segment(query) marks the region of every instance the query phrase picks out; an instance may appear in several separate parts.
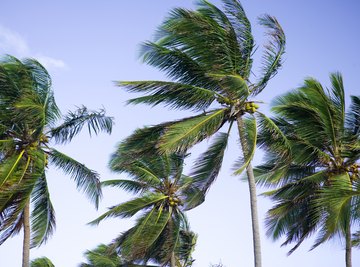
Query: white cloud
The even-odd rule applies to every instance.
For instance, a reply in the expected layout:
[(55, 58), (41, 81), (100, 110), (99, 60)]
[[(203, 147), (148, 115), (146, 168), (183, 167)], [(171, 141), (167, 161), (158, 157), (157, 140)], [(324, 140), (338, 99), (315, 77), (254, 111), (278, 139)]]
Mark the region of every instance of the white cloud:
[(63, 60), (54, 58), (47, 56), (42, 55), (38, 53), (35, 53), (35, 57), (33, 51), (29, 47), (25, 39), (19, 34), (1, 25), (0, 26), (0, 54), (8, 54), (16, 56), (21, 58), (26, 57), (30, 57), (35, 59), (39, 61), (45, 68), (54, 69), (54, 68), (59, 69), (67, 67)]
[(29, 53), (29, 48), (24, 38), (17, 33), (10, 30), (0, 25), (0, 52), (2, 49), (6, 53), (14, 53), (23, 56)]
[(65, 62), (59, 59), (57, 59), (45, 56), (40, 55), (35, 57), (35, 59), (39, 61), (44, 67), (48, 69), (57, 68), (65, 68), (66, 66)]

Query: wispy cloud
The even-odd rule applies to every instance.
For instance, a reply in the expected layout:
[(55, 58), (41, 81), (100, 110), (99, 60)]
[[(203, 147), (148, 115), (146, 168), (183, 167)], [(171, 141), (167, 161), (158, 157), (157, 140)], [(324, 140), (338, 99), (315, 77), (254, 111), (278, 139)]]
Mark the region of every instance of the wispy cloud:
[(5, 50), (5, 52), (15, 52), (15, 53), (20, 55), (24, 55), (29, 53), (29, 48), (24, 38), (17, 33), (0, 25), (0, 50)]
[(66, 66), (65, 62), (59, 59), (57, 59), (45, 56), (39, 55), (35, 57), (45, 68), (65, 68)]
[(16, 32), (9, 29), (1, 25), (0, 26), (0, 54), (9, 54), (13, 55), (17, 57), (29, 57), (37, 59), (45, 67), (49, 69), (62, 69), (66, 67), (66, 65), (64, 61), (60, 59), (56, 59), (48, 56), (43, 55), (40, 53), (34, 52), (29, 46), (26, 40), (21, 35)]

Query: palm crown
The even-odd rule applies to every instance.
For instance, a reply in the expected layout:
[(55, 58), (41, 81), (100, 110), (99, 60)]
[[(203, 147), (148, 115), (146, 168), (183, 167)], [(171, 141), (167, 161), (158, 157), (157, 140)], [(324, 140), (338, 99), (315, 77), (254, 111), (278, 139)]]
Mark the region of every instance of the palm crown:
[(195, 244), (195, 235), (190, 230), (183, 210), (192, 208), (194, 202), (199, 196), (199, 190), (194, 186), (192, 178), (182, 174), (184, 160), (185, 156), (175, 154), (151, 157), (134, 158), (131, 151), (123, 151), (120, 146), (118, 150), (112, 157), (110, 165), (112, 170), (120, 173), (124, 172), (131, 176), (132, 180), (112, 180), (103, 182), (103, 186), (110, 186), (119, 187), (127, 191), (138, 194), (138, 196), (131, 200), (112, 207), (105, 213), (91, 223), (96, 224), (108, 217), (115, 217), (126, 218), (139, 214), (135, 226), (122, 234), (113, 242), (112, 247), (118, 248), (123, 258), (132, 262), (146, 263), (150, 260), (163, 264), (169, 264), (173, 255), (173, 260), (184, 266), (191, 260), (191, 252)]
[[(150, 42), (143, 45), (145, 62), (165, 72), (175, 82), (157, 81), (143, 81), (119, 82), (118, 84), (131, 92), (140, 92), (148, 95), (128, 100), (133, 104), (145, 103), (152, 105), (164, 104), (177, 109), (190, 109), (203, 112), (198, 115), (136, 131), (129, 140), (128, 148), (144, 153), (144, 147), (148, 147), (145, 141), (158, 139), (157, 146), (160, 152), (181, 152), (218, 132), (225, 123), (229, 123), (227, 132), (218, 134), (208, 151), (201, 156), (195, 167), (194, 176), (198, 181), (203, 183), (202, 189), (206, 191), (218, 174), (232, 125), (237, 119), (245, 114), (253, 114), (259, 106), (249, 99), (262, 91), (271, 77), (276, 73), (281, 64), (281, 57), (284, 53), (285, 37), (283, 31), (275, 18), (267, 15), (260, 18), (260, 23), (269, 29), (269, 33), (271, 40), (265, 48), (263, 71), (260, 79), (254, 83), (249, 82), (254, 44), (250, 24), (242, 7), (238, 1), (232, 0), (224, 0), (224, 12), (206, 1), (199, 1), (199, 7), (196, 11), (192, 11), (179, 8), (173, 10), (159, 29), (156, 43)], [(246, 123), (247, 129), (247, 142), (243, 160), (238, 172), (242, 171), (250, 161), (255, 148), (256, 128), (255, 121), (250, 120)]]
[(267, 162), (255, 169), (260, 183), (279, 187), (273, 191), (266, 193), (277, 203), (268, 213), (266, 221), (268, 229), (268, 234), (276, 238), (286, 234), (284, 245), (295, 242), (295, 246), (290, 252), (294, 251), (303, 241), (313, 233), (318, 232), (318, 237), (313, 247), (315, 247), (338, 233), (347, 238), (347, 248), (351, 248), (349, 237), (351, 232), (350, 223), (358, 216), (356, 211), (359, 201), (356, 195), (359, 189), (359, 169), (360, 149), (359, 145), (360, 105), (360, 98), (353, 96), (351, 105), (348, 112), (345, 111), (345, 97), (342, 77), (338, 72), (330, 75), (332, 87), (327, 90), (316, 79), (307, 79), (303, 86), (276, 99), (273, 108), (276, 115), (273, 119), (278, 128), (277, 132), (271, 131), (264, 125), (260, 139), (260, 144), (267, 149)]
[[(131, 92), (138, 92), (145, 95), (127, 101), (132, 104), (142, 103), (152, 105), (163, 104), (172, 108), (194, 110), (200, 114), (136, 131), (129, 139), (128, 148), (141, 154), (150, 152), (147, 140), (154, 142), (159, 153), (182, 152), (205, 139), (216, 135), (209, 149), (200, 156), (195, 165), (192, 175), (203, 192), (207, 191), (219, 173), (231, 129), (235, 121), (238, 129), (243, 151), (243, 156), (237, 165), (237, 175), (247, 168), (249, 179), (253, 218), (257, 217), (256, 212), (256, 192), (250, 163), (256, 146), (256, 121), (252, 118), (244, 122), (242, 117), (257, 112), (258, 105), (251, 99), (264, 89), (270, 79), (276, 74), (282, 63), (281, 59), (285, 48), (285, 34), (274, 16), (264, 15), (259, 20), (260, 24), (267, 28), (270, 40), (265, 47), (261, 74), (255, 82), (250, 81), (253, 51), (255, 47), (250, 23), (241, 4), (236, 0), (223, 0), (224, 7), (221, 9), (204, 0), (198, 2), (198, 9), (194, 11), (180, 8), (174, 9), (158, 30), (155, 42), (148, 42), (143, 45), (143, 58), (145, 62), (165, 72), (172, 81), (122, 81), (117, 84)], [(256, 241), (255, 250), (260, 251), (260, 242)], [(226, 124), (228, 128), (224, 133), (218, 133)], [(257, 266), (261, 266), (260, 256), (256, 256)], [(254, 230), (255, 239), (259, 240), (258, 230)], [(259, 113), (260, 117), (266, 120), (265, 116)]]
[(61, 169), (72, 177), (80, 190), (84, 191), (97, 206), (101, 193), (98, 174), (70, 157), (62, 153), (51, 146), (51, 141), (58, 143), (68, 143), (81, 130), (84, 125), (88, 126), (89, 132), (97, 133), (101, 131), (111, 132), (112, 124), (112, 118), (105, 116), (104, 111), (92, 112), (83, 107), (74, 112), (70, 112), (63, 118), (64, 122), (56, 127), (56, 123), (62, 117), (56, 104), (51, 86), (51, 80), (49, 74), (36, 60), (28, 59), (21, 61), (9, 56), (0, 63), (0, 162), (0, 244), (9, 237), (19, 232), (23, 226), (27, 216), (25, 212), (29, 207), (30, 200), (32, 209), (31, 217), (32, 239), (32, 246), (37, 246), (45, 242), (54, 230), (55, 222), (55, 216), (48, 189), (46, 175), (46, 170), (49, 163)]

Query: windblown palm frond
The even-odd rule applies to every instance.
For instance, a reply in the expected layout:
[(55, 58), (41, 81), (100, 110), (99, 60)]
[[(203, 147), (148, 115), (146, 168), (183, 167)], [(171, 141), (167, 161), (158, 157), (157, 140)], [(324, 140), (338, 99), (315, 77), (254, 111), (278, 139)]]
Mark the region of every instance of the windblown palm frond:
[(54, 138), (56, 142), (61, 143), (66, 143), (71, 141), (82, 129), (84, 125), (87, 125), (88, 131), (91, 137), (92, 133), (98, 134), (100, 131), (104, 131), (110, 134), (112, 129), (113, 118), (105, 116), (105, 110), (95, 111), (89, 111), (86, 107), (82, 106), (83, 107), (79, 108), (74, 112), (69, 111), (67, 115), (64, 118), (64, 122), (60, 126), (52, 128), (50, 132), (52, 138)]
[(51, 261), (51, 260), (46, 257), (42, 257), (31, 261), (30, 266), (31, 267), (55, 267), (55, 266)]
[(68, 156), (58, 151), (59, 150), (52, 149), (49, 154), (49, 159), (50, 163), (54, 165), (61, 170), (66, 174), (68, 174), (73, 178), (76, 183), (78, 189), (82, 190), (88, 196), (90, 200), (94, 202), (97, 208), (102, 194), (100, 184), (99, 178), (99, 174), (92, 170), (88, 169), (85, 165), (80, 163)]
[(199, 142), (209, 137), (219, 130), (223, 125), (226, 120), (226, 118), (229, 114), (229, 109), (218, 109), (210, 112), (206, 114), (184, 119), (167, 127), (165, 132), (160, 138), (159, 147), (161, 151), (166, 152), (178, 152), (186, 151), (188, 147), (190, 147)]
[(31, 247), (39, 246), (47, 241), (47, 240), (53, 233), (55, 229), (56, 222), (55, 221), (55, 214), (54, 209), (51, 202), (47, 184), (45, 173), (37, 182), (32, 193), (32, 199), (34, 208), (31, 216), (31, 222), (32, 234)]
[(227, 145), (229, 135), (226, 133), (219, 133), (216, 137), (214, 143), (210, 146), (206, 152), (201, 155), (196, 161), (192, 171), (191, 176), (194, 180), (195, 185), (201, 190), (205, 192), (208, 190), (218, 175), (220, 171), (222, 165), (223, 159)]
[(268, 36), (270, 36), (270, 40), (266, 46), (265, 44), (265, 52), (263, 56), (263, 65), (262, 69), (261, 78), (252, 89), (252, 94), (258, 95), (266, 86), (269, 80), (275, 76), (278, 70), (282, 65), (282, 57), (285, 51), (285, 45), (286, 41), (284, 32), (276, 18), (266, 14), (259, 18), (260, 24), (268, 29)]

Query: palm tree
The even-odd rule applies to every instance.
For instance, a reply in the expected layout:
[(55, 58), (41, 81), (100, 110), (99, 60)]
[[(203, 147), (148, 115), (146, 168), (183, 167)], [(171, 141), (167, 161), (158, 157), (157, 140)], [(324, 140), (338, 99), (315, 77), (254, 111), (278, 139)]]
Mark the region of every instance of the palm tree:
[(0, 244), (24, 228), (23, 259), (23, 267), (29, 267), (29, 253), (30, 247), (39, 246), (45, 242), (54, 231), (55, 223), (55, 216), (47, 184), (46, 173), (49, 163), (61, 169), (75, 181), (78, 189), (83, 191), (97, 206), (101, 193), (99, 175), (85, 166), (51, 146), (51, 142), (61, 144), (68, 143), (86, 125), (90, 134), (102, 131), (111, 132), (112, 126), (112, 118), (105, 116), (104, 111), (93, 112), (84, 107), (79, 108), (74, 112), (70, 112), (63, 117), (63, 122), (59, 125), (54, 124), (60, 119), (61, 114), (55, 102), (49, 74), (36, 60), (26, 59), (22, 61), (10, 56), (0, 62), (0, 116), (1, 120), (0, 127)]
[(199, 191), (194, 185), (191, 177), (182, 174), (184, 160), (185, 156), (176, 154), (148, 157), (134, 158), (131, 151), (123, 151), (121, 144), (112, 157), (110, 165), (112, 170), (120, 173), (124, 172), (131, 176), (132, 180), (112, 180), (101, 182), (105, 186), (119, 187), (128, 191), (139, 195), (133, 199), (114, 206), (102, 215), (90, 223), (94, 225), (107, 218), (111, 217), (128, 218), (140, 213), (134, 226), (123, 233), (112, 242), (111, 247), (118, 250), (126, 262), (146, 265), (149, 261), (161, 264), (161, 266), (186, 267), (192, 262), (191, 253), (195, 245), (196, 237), (190, 230), (184, 211), (191, 208), (200, 196)]
[(338, 234), (345, 238), (346, 248), (346, 266), (351, 267), (351, 230), (352, 222), (359, 219), (359, 198), (356, 194), (359, 190), (360, 130), (360, 98), (353, 96), (349, 112), (345, 112), (345, 96), (342, 76), (338, 72), (330, 75), (332, 87), (326, 90), (316, 79), (306, 79), (303, 86), (276, 99), (273, 109), (276, 115), (273, 121), (281, 132), (268, 131), (268, 125), (262, 124), (262, 132), (259, 143), (267, 149), (267, 162), (258, 167), (255, 171), (260, 183), (278, 188), (267, 193), (275, 203), (274, 207), (267, 212), (266, 224), (268, 229), (267, 233), (275, 239), (285, 235), (286, 239), (283, 245), (296, 243), (289, 253), (293, 252), (304, 240), (316, 232), (317, 236), (313, 249), (319, 245)]
[(53, 263), (52, 264), (51, 260), (46, 257), (42, 257), (31, 261), (30, 266), (31, 267), (55, 267)]
[[(261, 254), (257, 210), (257, 201), (254, 177), (250, 162), (254, 153), (256, 138), (256, 123), (253, 118), (244, 123), (243, 117), (257, 112), (258, 106), (253, 99), (265, 88), (269, 80), (276, 74), (282, 63), (281, 59), (285, 48), (285, 34), (274, 16), (264, 15), (258, 21), (268, 29), (269, 43), (264, 47), (263, 67), (258, 80), (251, 82), (252, 57), (255, 47), (250, 23), (241, 4), (236, 0), (223, 0), (224, 8), (220, 9), (206, 1), (202, 0), (198, 4), (198, 9), (194, 11), (178, 8), (171, 11), (169, 16), (159, 28), (155, 42), (146, 42), (143, 47), (143, 58), (145, 62), (165, 72), (174, 81), (122, 81), (117, 84), (131, 92), (138, 92), (146, 95), (129, 100), (132, 105), (142, 103), (152, 105), (164, 104), (172, 108), (193, 110), (199, 114), (176, 121), (164, 123), (134, 134), (130, 140), (138, 140), (140, 144), (133, 142), (129, 146), (134, 145), (140, 154), (145, 141), (159, 137), (158, 146), (159, 153), (181, 152), (209, 137), (216, 135), (211, 146), (197, 161), (192, 175), (197, 181), (202, 191), (206, 192), (219, 173), (231, 129), (235, 122), (243, 152), (243, 158), (239, 161), (237, 175), (246, 168), (249, 185), (253, 231), (255, 267), (261, 267)], [(225, 133), (218, 133), (226, 123), (227, 129)]]

